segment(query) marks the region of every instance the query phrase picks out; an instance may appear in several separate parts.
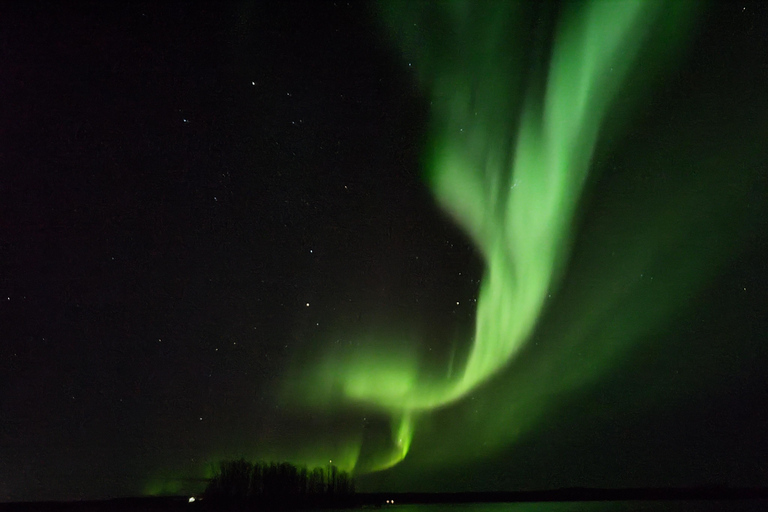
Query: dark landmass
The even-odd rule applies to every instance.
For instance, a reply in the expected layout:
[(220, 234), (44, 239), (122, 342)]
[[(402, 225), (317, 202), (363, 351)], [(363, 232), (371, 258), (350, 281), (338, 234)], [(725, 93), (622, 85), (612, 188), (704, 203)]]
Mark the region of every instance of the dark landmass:
[[(434, 493), (358, 493), (344, 504), (334, 503), (333, 508), (387, 507), (388, 503), (401, 504), (480, 503), (607, 501), (688, 501), (749, 500), (768, 499), (768, 488), (735, 488), (714, 486), (687, 488), (641, 488), (619, 489), (574, 488), (540, 491), (488, 492)], [(145, 497), (90, 501), (7, 503), (0, 504), (0, 511), (117, 511), (121, 512), (138, 511), (171, 511), (175, 510), (204, 511), (228, 510), (227, 508), (198, 499), (191, 503), (188, 496), (176, 497)], [(312, 509), (323, 509), (323, 503), (317, 503)]]
[(394, 500), (396, 504), (406, 503), (423, 504), (452, 503), (554, 502), (589, 501), (667, 501), (690, 500), (723, 500), (768, 499), (768, 488), (694, 487), (692, 488), (636, 488), (620, 489), (574, 488), (538, 491), (436, 493), (391, 493), (359, 494), (358, 497), (366, 500), (370, 505), (377, 502), (386, 504), (386, 500)]

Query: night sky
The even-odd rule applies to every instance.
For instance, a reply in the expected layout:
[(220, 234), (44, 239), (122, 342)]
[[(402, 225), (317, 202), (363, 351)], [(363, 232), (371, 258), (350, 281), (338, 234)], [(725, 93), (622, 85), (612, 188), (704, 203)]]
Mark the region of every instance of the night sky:
[[(445, 139), (423, 74), (432, 62), (399, 50), (390, 19), (373, 4), (354, 2), (169, 2), (11, 2), (0, 11), (0, 478), (0, 501), (94, 498), (194, 491), (220, 458), (275, 459), (310, 465), (346, 460), (349, 446), (361, 447), (358, 469), (386, 447), (393, 407), (372, 400), (346, 401), (336, 389), (361, 355), (376, 379), (405, 379), (414, 362), (431, 379), (469, 356), (486, 262), (477, 241), (436, 198), (426, 178), (430, 149)], [(696, 13), (678, 52), (630, 102), (618, 91), (602, 123), (586, 182), (567, 225), (562, 260), (524, 345), (504, 366), (455, 400), (419, 409), (406, 459), (391, 468), (358, 476), (358, 489), (403, 491), (508, 490), (587, 486), (768, 485), (768, 348), (768, 8), (761, 2), (722, 2)], [(531, 74), (539, 76), (564, 9), (543, 2), (525, 9), (521, 32)], [(446, 56), (465, 47), (473, 63), (478, 47), (435, 25), (412, 25), (424, 41), (444, 41)], [(492, 1), (471, 18), (474, 27), (491, 24)], [(499, 113), (516, 123), (521, 110), (506, 106)], [(326, 388), (330, 390), (324, 402), (305, 390)], [(650, 68), (640, 56), (632, 80)], [(496, 69), (491, 55), (474, 69)]]

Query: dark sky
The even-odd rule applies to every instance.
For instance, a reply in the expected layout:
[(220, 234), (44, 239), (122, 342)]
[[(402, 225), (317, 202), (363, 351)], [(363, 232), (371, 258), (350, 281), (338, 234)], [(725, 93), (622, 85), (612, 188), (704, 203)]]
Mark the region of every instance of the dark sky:
[[(469, 240), (437, 206), (421, 176), (422, 153), (428, 133), (429, 101), (376, 22), (369, 4), (338, 2), (147, 2), (10, 3), (0, 12), (0, 468), (0, 501), (91, 498), (191, 489), (207, 463), (221, 456), (264, 456), (273, 440), (311, 444), (313, 421), (332, 434), (335, 418), (286, 414), (278, 387), (287, 374), (342, 328), (354, 334), (399, 323), (420, 335), (422, 348), (470, 336), (483, 261)], [(767, 485), (768, 455), (765, 366), (768, 325), (768, 244), (765, 237), (766, 155), (759, 142), (768, 139), (768, 10), (760, 3), (716, 3), (699, 20), (699, 33), (655, 102), (647, 102), (615, 154), (597, 162), (603, 173), (590, 186), (573, 252), (574, 270), (565, 280), (560, 301), (536, 336), (569, 322), (568, 300), (581, 301), (580, 286), (599, 274), (599, 264), (590, 264), (590, 241), (632, 240), (634, 216), (617, 233), (599, 228), (613, 204), (632, 200), (635, 184), (649, 197), (687, 186), (672, 163), (657, 173), (638, 174), (627, 162), (666, 146), (648, 142), (664, 127), (686, 127), (689, 153), (719, 158), (716, 186), (701, 189), (702, 198), (716, 190), (710, 205), (744, 183), (728, 175), (755, 175), (741, 209), (702, 211), (702, 226), (712, 225), (711, 238), (737, 225), (738, 241), (655, 330), (637, 336), (655, 338), (601, 373), (600, 379), (557, 399), (526, 437), (473, 459), (465, 445), (460, 463), (433, 462), (414, 439), (414, 457), (393, 470), (361, 479), (362, 489), (432, 490), (700, 484)], [(711, 235), (704, 229), (677, 244), (687, 250), (668, 254), (696, 266), (697, 244)], [(440, 410), (426, 424), (437, 433), (459, 412)], [(515, 380), (494, 382), (485, 395), (496, 397)], [(666, 115), (687, 98), (696, 98), (673, 119)], [(638, 305), (655, 301), (652, 289), (637, 296)], [(658, 208), (651, 200), (637, 210)]]

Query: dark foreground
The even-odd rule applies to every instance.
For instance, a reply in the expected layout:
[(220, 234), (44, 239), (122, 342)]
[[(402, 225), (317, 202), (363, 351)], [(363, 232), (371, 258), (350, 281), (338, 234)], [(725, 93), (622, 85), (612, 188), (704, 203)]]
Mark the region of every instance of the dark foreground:
[[(317, 503), (303, 508), (309, 510), (320, 510), (326, 508), (345, 509), (384, 507), (390, 504), (400, 505), (457, 504), (587, 502), (642, 502), (719, 501), (768, 500), (768, 488), (701, 487), (681, 489), (591, 489), (579, 488), (544, 491), (474, 493), (360, 493), (341, 503), (327, 504)], [(164, 511), (185, 510), (189, 511), (244, 510), (249, 508), (232, 508), (198, 499), (191, 502), (189, 496), (181, 497), (162, 497), (119, 498), (108, 500), (55, 502), (0, 503), (0, 511), (116, 511), (120, 512), (141, 511)], [(290, 508), (272, 506), (254, 508), (254, 510), (277, 510)]]

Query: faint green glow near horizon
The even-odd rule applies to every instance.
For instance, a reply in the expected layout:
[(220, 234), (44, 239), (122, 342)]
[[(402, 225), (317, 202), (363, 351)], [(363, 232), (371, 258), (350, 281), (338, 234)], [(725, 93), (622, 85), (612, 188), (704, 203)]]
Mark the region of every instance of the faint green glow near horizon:
[[(617, 95), (631, 87), (624, 81), (648, 41), (674, 26), (687, 12), (681, 5), (641, 0), (608, 2), (598, 0), (565, 6), (554, 28), (553, 42), (546, 65), (540, 71), (524, 69), (522, 55), (529, 50), (509, 46), (515, 39), (515, 18), (525, 7), (507, 2), (384, 3), (382, 12), (433, 100), (429, 155), (426, 162), (429, 183), (440, 205), (468, 234), (484, 257), (485, 273), (478, 298), (475, 330), (466, 361), (447, 379), (424, 376), (415, 351), (390, 352), (388, 344), (373, 345), (340, 358), (335, 352), (310, 371), (299, 396), (315, 405), (350, 403), (372, 407), (392, 416), (391, 451), (367, 466), (366, 471), (392, 467), (407, 456), (415, 430), (414, 415), (444, 407), (461, 399), (509, 365), (534, 330), (548, 297), (555, 292), (570, 250), (574, 220), (603, 123)], [(410, 30), (423, 21), (429, 26)]]

